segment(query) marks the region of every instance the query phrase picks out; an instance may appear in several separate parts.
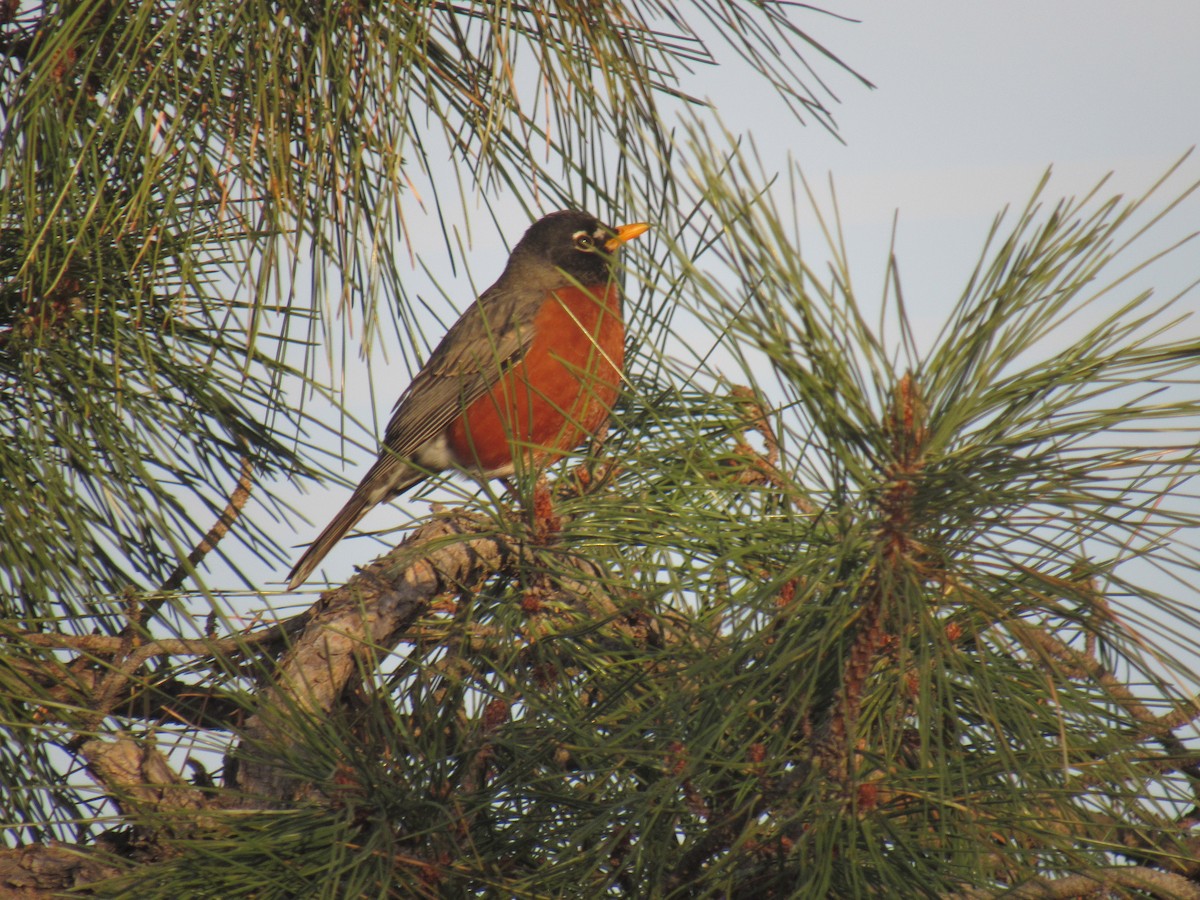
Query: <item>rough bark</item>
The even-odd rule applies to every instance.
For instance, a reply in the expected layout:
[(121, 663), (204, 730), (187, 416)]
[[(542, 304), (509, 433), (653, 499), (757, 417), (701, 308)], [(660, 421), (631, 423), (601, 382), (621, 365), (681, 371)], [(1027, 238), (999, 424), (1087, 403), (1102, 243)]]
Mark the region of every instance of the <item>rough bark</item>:
[(301, 739), (295, 724), (305, 716), (320, 717), (330, 711), (359, 672), (372, 670), (379, 656), (392, 650), (411, 623), (426, 611), (434, 598), (447, 591), (473, 591), (514, 557), (514, 549), (505, 535), (484, 532), (487, 523), (468, 517), (446, 517), (417, 529), (397, 548), (365, 568), (343, 586), (324, 594), (311, 612), (310, 624), (280, 661), (275, 675), (242, 731), (242, 741), (236, 753), (235, 780), (248, 806), (269, 806), (290, 803), (308, 789), (283, 775), (276, 761), (298, 749)]

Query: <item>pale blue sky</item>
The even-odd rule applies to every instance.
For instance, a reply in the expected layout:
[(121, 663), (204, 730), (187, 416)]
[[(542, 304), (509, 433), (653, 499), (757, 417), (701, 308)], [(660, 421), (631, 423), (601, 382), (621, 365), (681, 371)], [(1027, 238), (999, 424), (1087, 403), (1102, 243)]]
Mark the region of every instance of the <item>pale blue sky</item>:
[[(1124, 0), (1009, 0), (987, 3), (967, 0), (874, 1), (847, 3), (862, 23), (829, 28), (828, 41), (877, 85), (875, 92), (844, 91), (837, 115), (846, 146), (838, 147), (814, 131), (796, 145), (807, 165), (872, 176), (866, 187), (916, 215), (976, 212), (973, 197), (993, 208), (1049, 163), (1094, 175), (1109, 169), (1158, 168), (1200, 139), (1200, 5), (1184, 0), (1156, 0), (1151, 4)], [(722, 104), (725, 109), (747, 109), (744, 99), (738, 105)]]
[[(729, 96), (714, 95), (728, 124), (755, 131), (760, 148), (787, 149), (814, 182), (832, 173), (853, 259), (869, 270), (878, 270), (891, 230), (893, 214), (899, 211), (898, 253), (913, 313), (934, 319), (958, 293), (994, 215), (1008, 204), (1021, 205), (1048, 166), (1054, 166), (1049, 197), (1083, 192), (1112, 170), (1108, 193), (1140, 194), (1200, 138), (1200, 4), (1186, 0), (1002, 0), (857, 0), (835, 8), (862, 21), (853, 25), (813, 20), (820, 38), (878, 86), (872, 92), (841, 83), (836, 114), (844, 146), (816, 128), (798, 129), (771, 109), (771, 97), (730, 87)], [(1200, 228), (1200, 197), (1195, 197), (1166, 224), (1162, 239)], [(1183, 255), (1170, 276), (1178, 287), (1200, 275), (1200, 265), (1185, 273)], [(1191, 158), (1177, 181), (1179, 188), (1200, 178), (1200, 158)]]
[[(848, 78), (831, 75), (830, 82), (842, 101), (834, 110), (844, 145), (816, 126), (802, 127), (787, 115), (779, 99), (730, 68), (699, 73), (689, 90), (711, 97), (728, 129), (751, 131), (766, 162), (783, 167), (791, 156), (814, 183), (833, 176), (851, 257), (866, 297), (882, 273), (895, 211), (899, 211), (898, 253), (911, 315), (932, 335), (959, 294), (995, 214), (1007, 204), (1022, 205), (1048, 165), (1055, 169), (1048, 197), (1085, 191), (1110, 169), (1115, 174), (1108, 193), (1140, 193), (1200, 139), (1200, 4), (1195, 0), (992, 0), (829, 0), (830, 9), (862, 21), (855, 25), (815, 14), (797, 20), (878, 87), (872, 92)], [(489, 225), (472, 227), (472, 277), (480, 288), (497, 275), (507, 253)], [(294, 496), (314, 522), (293, 535), (297, 545), (309, 541), (348, 495), (345, 486)], [(375, 416), (383, 424), (408, 377), (402, 367), (382, 378), (384, 359), (375, 359)], [(381, 545), (350, 540), (331, 553), (323, 569), (335, 578), (345, 578)], [(1157, 276), (1163, 292), (1174, 292), (1200, 275), (1199, 251), (1185, 251)], [(1200, 227), (1200, 197), (1194, 197), (1161, 228), (1161, 245)], [(379, 509), (362, 524), (368, 529), (403, 525), (401, 509)], [(446, 274), (442, 287), (463, 292), (458, 308), (468, 303), (471, 283), (461, 271), (456, 277)], [(1200, 179), (1200, 154), (1187, 161), (1176, 186)], [(374, 455), (364, 453), (344, 471), (355, 482)], [(355, 407), (370, 421), (369, 394), (362, 390)], [(520, 216), (507, 240), (514, 242), (525, 226)], [(264, 587), (284, 575), (262, 571)], [(1200, 296), (1191, 296), (1186, 307), (1200, 310)]]

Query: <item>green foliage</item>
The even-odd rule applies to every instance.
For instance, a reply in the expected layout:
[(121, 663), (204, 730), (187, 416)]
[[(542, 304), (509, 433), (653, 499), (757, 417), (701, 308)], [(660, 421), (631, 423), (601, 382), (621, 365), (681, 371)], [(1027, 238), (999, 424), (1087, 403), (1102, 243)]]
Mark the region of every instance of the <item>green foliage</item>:
[[(207, 550), (237, 570), (248, 553), (277, 566), (289, 511), (274, 494), (278, 478), (328, 474), (323, 448), (299, 437), (329, 427), (308, 418), (302, 398), (319, 391), (320, 346), (345, 359), (352, 334), (369, 351), (390, 321), (408, 361), (425, 346), (402, 275), (415, 183), (450, 155), (452, 181), (432, 186), (437, 211), (502, 187), (519, 200), (625, 206), (629, 168), (669, 178), (669, 142), (660, 127), (658, 103), (683, 97), (680, 74), (716, 58), (671, 2), (631, 11), (552, 5), (181, 2), (84, 2), (3, 5), (0, 14), (0, 526), (0, 616), (15, 642), (2, 661), (5, 793), (2, 818), (44, 836), (89, 818), (90, 793), (65, 773), (40, 726), (47, 708), (69, 712), (98, 670), (114, 685), (126, 679), (105, 655), (69, 658), (50, 644), (29, 646), (20, 633), (116, 634), (132, 615), (147, 634), (193, 636), (208, 629), (192, 615), (226, 624), (243, 612), (205, 596), (173, 595)], [(731, 26), (724, 43), (761, 67), (777, 66), (779, 49), (817, 48), (780, 7), (747, 8), (724, 0), (690, 5), (702, 17)], [(830, 121), (802, 76), (775, 82), (800, 110)], [(616, 171), (608, 171), (596, 150), (615, 139), (623, 148)], [(214, 553), (214, 521), (232, 534)], [(459, 244), (444, 234), (452, 264)], [(94, 708), (77, 712), (94, 727)]]
[[(1114, 297), (1088, 327), (1074, 326), (1123, 283), (1110, 251), (1147, 201), (1030, 203), (987, 251), (952, 320), (932, 346), (898, 362), (865, 323), (845, 269), (824, 283), (813, 277), (772, 210), (752, 200), (753, 171), (701, 184), (721, 237), (702, 255), (682, 253), (693, 273), (679, 289), (719, 334), (738, 334), (748, 369), (774, 379), (732, 394), (686, 388), (647, 358), (584, 492), (558, 491), (551, 522), (488, 502), (491, 524), (525, 548), (518, 566), (416, 622), (403, 655), (333, 719), (295, 721), (304, 739), (283, 765), (321, 797), (293, 812), (233, 816), (207, 834), (172, 844), (183, 855), (132, 875), (146, 896), (243, 890), (264, 896), (945, 896), (972, 887), (1023, 884), (1038, 876), (1103, 871), (1116, 855), (1171, 870), (1188, 854), (1192, 759), (1167, 726), (1194, 715), (1179, 678), (1196, 618), (1189, 594), (1168, 599), (1136, 570), (1148, 560), (1193, 578), (1198, 564), (1172, 536), (1199, 525), (1192, 497), (1178, 489), (1200, 464), (1194, 446), (1163, 442), (1174, 422), (1194, 423), (1200, 404), (1178, 383), (1194, 369), (1197, 347), (1163, 305)], [(755, 399), (783, 390), (790, 400), (763, 413)], [(1176, 646), (1158, 643), (1148, 627), (1178, 632)], [(742, 289), (728, 287), (729, 270), (747, 275)], [(1156, 435), (1153, 453), (1128, 435)]]
[[(40, 618), (53, 600), (72, 616), (99, 595), (160, 585), (223, 507), (245, 454), (261, 476), (319, 473), (321, 465), (288, 449), (303, 421), (294, 398), (319, 387), (297, 375), (317, 370), (320, 343), (353, 335), (357, 311), (369, 350), (385, 320), (397, 326), (406, 360), (423, 347), (404, 286), (399, 248), (411, 242), (404, 213), (407, 187), (448, 151), (460, 193), (503, 185), (514, 199), (542, 197), (552, 205), (625, 206), (632, 179), (670, 181), (669, 142), (659, 125), (658, 99), (679, 96), (680, 68), (716, 59), (670, 2), (611, 16), (570, 3), (530, 8), (505, 4), (115, 3), (92, 0), (5, 14), (2, 44), (9, 64), (0, 73), (4, 137), (0, 149), (0, 370), (3, 518), (18, 536), (0, 550), (1, 593), (9, 613)], [(728, 2), (701, 2), (695, 14), (739, 29), (724, 40), (763, 69), (767, 46), (815, 47), (781, 9), (744, 10)], [(775, 80), (801, 111), (825, 114), (803, 78)], [(237, 533), (261, 557), (282, 560), (270, 529)], [(594, 152), (616, 145), (619, 170), (607, 172)], [(659, 15), (674, 23), (674, 36), (651, 27)]]

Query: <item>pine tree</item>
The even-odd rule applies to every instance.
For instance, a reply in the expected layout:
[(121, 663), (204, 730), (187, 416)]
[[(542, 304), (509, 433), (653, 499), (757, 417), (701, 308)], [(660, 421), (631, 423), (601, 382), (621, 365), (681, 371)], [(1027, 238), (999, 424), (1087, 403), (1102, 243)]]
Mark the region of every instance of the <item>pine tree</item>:
[[(1129, 286), (1165, 250), (1151, 244), (1165, 181), (1139, 199), (1050, 199), (1044, 184), (1023, 209), (1000, 219), (943, 331), (931, 341), (911, 333), (897, 267), (890, 267), (881, 325), (856, 291), (834, 216), (796, 172), (770, 173), (688, 93), (688, 68), (716, 63), (712, 42), (725, 39), (802, 118), (832, 128), (820, 77), (857, 77), (802, 29), (818, 11), (776, 3), (447, 4), (82, 3), (0, 6), (4, 130), (0, 150), (0, 635), (1, 886), (17, 895), (83, 886), (102, 897), (418, 896), (1198, 896), (1198, 758), (1181, 734), (1200, 713), (1189, 660), (1194, 659), (1200, 340), (1178, 301)], [(420, 361), (438, 330), (406, 283), (415, 208), (451, 209), (477, 197), (524, 203), (528, 212), (571, 205), (653, 219), (655, 235), (623, 260), (631, 335), (627, 387), (608, 433), (548, 472), (519, 473), (510, 491), (459, 483), (460, 502), (430, 511), (419, 503), (398, 544), (319, 597), (285, 595), (243, 569), (256, 559), (283, 576), (307, 527), (283, 499), (286, 485), (339, 477), (330, 449), (355, 440), (354, 412), (328, 376), (360, 351), (401, 370)], [(791, 225), (797, 205), (825, 215), (824, 252)], [(459, 179), (428, 199), (415, 192), (443, 155)], [(681, 357), (669, 336), (686, 315), (710, 336)], [(444, 254), (461, 266), (459, 237), (443, 227)], [(709, 362), (718, 347), (737, 363), (735, 373)]]

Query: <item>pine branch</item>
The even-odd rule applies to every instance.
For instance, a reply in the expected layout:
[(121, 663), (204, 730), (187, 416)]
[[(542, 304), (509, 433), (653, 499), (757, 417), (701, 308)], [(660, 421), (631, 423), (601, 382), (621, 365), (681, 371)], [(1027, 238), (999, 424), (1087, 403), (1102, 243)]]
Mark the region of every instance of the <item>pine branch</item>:
[(107, 842), (102, 841), (96, 847), (84, 848), (69, 845), (36, 843), (17, 848), (0, 850), (0, 893), (19, 898), (49, 898), (70, 890), (115, 876), (121, 869), (106, 858)]
[(398, 548), (365, 568), (341, 588), (325, 593), (310, 612), (308, 626), (279, 663), (270, 688), (264, 692), (243, 731), (236, 785), (257, 803), (274, 804), (293, 798), (306, 788), (292, 784), (278, 768), (278, 758), (295, 752), (299, 737), (290, 721), (329, 714), (356, 674), (374, 669), (380, 656), (388, 652), (435, 598), (446, 591), (469, 593), (485, 580), (511, 564), (515, 551), (508, 538), (496, 534), (485, 519), (467, 516), (444, 516), (412, 532)]
[(1066, 900), (1113, 896), (1113, 891), (1134, 890), (1162, 900), (1200, 900), (1200, 886), (1191, 880), (1182, 876), (1145, 867), (1114, 867), (1097, 869), (1061, 878), (1037, 878), (1010, 888), (991, 890), (978, 889), (946, 896), (944, 900), (1010, 900)]

